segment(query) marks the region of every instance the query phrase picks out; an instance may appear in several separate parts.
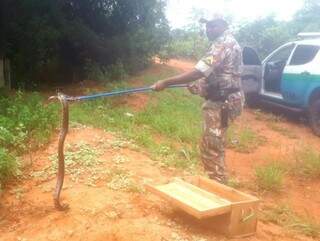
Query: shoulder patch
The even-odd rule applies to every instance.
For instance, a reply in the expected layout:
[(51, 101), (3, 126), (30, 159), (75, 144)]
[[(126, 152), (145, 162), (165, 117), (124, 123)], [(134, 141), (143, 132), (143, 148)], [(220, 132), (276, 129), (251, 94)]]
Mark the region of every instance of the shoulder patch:
[(209, 66), (212, 66), (214, 61), (214, 59), (212, 55), (204, 58), (203, 59), (202, 61)]

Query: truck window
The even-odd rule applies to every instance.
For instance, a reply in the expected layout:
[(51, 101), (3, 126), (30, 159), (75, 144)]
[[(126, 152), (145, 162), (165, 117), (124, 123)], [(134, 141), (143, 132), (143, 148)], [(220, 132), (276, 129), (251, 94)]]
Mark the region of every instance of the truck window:
[(244, 47), (243, 50), (242, 55), (243, 53), (243, 64), (246, 65), (261, 65), (261, 62), (257, 54), (252, 48), (248, 47)]
[(282, 61), (280, 62), (286, 63), (294, 47), (294, 44), (290, 44), (290, 45), (285, 46), (280, 49), (271, 56), (271, 58), (266, 62), (277, 62)]
[(318, 52), (320, 47), (319, 46), (305, 45), (300, 45), (296, 48), (291, 60), (290, 65), (301, 65), (306, 64), (310, 62), (314, 59)]

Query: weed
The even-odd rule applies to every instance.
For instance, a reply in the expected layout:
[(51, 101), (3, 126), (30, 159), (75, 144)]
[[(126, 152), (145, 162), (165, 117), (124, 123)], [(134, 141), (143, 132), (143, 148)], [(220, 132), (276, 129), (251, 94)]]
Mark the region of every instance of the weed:
[(120, 165), (125, 163), (128, 162), (128, 158), (124, 156), (120, 155), (116, 155), (113, 159), (113, 163), (117, 164), (115, 165)]
[(268, 165), (261, 167), (256, 168), (256, 173), (255, 171), (256, 176), (256, 180), (259, 187), (260, 188), (264, 190), (271, 191), (277, 191), (281, 190), (284, 173), (284, 168), (280, 165), (279, 164), (274, 162)]
[[(166, 165), (189, 169), (194, 167), (198, 156), (197, 146), (201, 130), (200, 123), (201, 119), (200, 106), (200, 98), (192, 96), (184, 90), (168, 90), (163, 92), (154, 94), (150, 93), (150, 100), (143, 110), (136, 112), (129, 107), (121, 106), (115, 106), (113, 98), (74, 105), (71, 111), (71, 119), (76, 122), (101, 128), (118, 133), (125, 137), (125, 141), (120, 141), (116, 140), (111, 143), (112, 148), (123, 148), (124, 146), (134, 146), (132, 142), (147, 149), (153, 159), (157, 160)], [(147, 84), (152, 83), (158, 79), (164, 78), (173, 73), (172, 69), (166, 68), (159, 75), (151, 74), (146, 74), (140, 79)], [(163, 143), (171, 148), (169, 155), (156, 155)], [(111, 89), (118, 88), (113, 82), (106, 87)], [(129, 88), (127, 83), (123, 82), (120, 88)]]
[(116, 64), (105, 67), (91, 61), (87, 61), (86, 65), (85, 66), (85, 71), (88, 79), (103, 82), (105, 83), (116, 80), (122, 80), (126, 78), (127, 76), (127, 72), (124, 67), (123, 63), (119, 60)]
[(6, 96), (4, 95), (0, 96), (0, 146), (3, 146), (0, 150), (0, 185), (7, 179), (16, 173), (18, 165), (17, 157), (28, 149), (35, 148), (48, 141), (53, 129), (55, 128), (58, 122), (57, 113), (57, 105), (44, 106), (41, 96), (36, 93), (30, 94), (24, 94), (21, 92), (17, 92), (16, 95), (10, 96)]
[(291, 139), (296, 139), (299, 137), (296, 134), (287, 128), (283, 127), (278, 125), (273, 122), (269, 122), (271, 123), (267, 123), (267, 126), (272, 130), (281, 134), (286, 137), (290, 138)]
[(209, 43), (207, 39), (194, 32), (190, 33), (189, 33), (183, 37), (174, 38), (173, 41), (170, 41), (169, 44), (162, 48), (162, 49), (158, 57), (162, 60), (166, 60), (172, 58), (181, 58), (198, 59), (202, 57), (209, 45)]
[(295, 154), (296, 164), (294, 170), (295, 173), (301, 175), (308, 177), (320, 177), (320, 153), (310, 148), (304, 147), (306, 148), (303, 148)]
[(290, 229), (302, 234), (316, 238), (320, 236), (320, 224), (311, 218), (301, 217), (295, 214), (288, 206), (289, 205), (280, 205), (276, 207), (269, 210), (264, 211), (262, 214), (262, 220), (268, 222), (272, 222), (274, 223)]
[(227, 146), (234, 149), (239, 152), (244, 153), (249, 153), (253, 151), (261, 145), (266, 142), (265, 138), (259, 135), (249, 127), (240, 128), (234, 125), (228, 129), (227, 136)]
[(243, 187), (243, 183), (241, 183), (238, 179), (234, 178), (229, 178), (228, 181), (227, 185), (230, 187), (235, 188), (239, 188)]
[(120, 173), (113, 176), (112, 179), (107, 185), (109, 188), (115, 191), (124, 190), (122, 191), (127, 191), (129, 190), (134, 186), (133, 181), (130, 174), (126, 173)]
[[(82, 182), (89, 186), (95, 186), (97, 181), (101, 180), (110, 175), (109, 171), (105, 170), (100, 166), (101, 162), (98, 156), (102, 153), (97, 149), (92, 147), (85, 143), (79, 143), (74, 145), (66, 147), (65, 156), (65, 164), (66, 174), (69, 174), (72, 181), (75, 182)], [(58, 159), (56, 154), (53, 155), (48, 158), (53, 162), (41, 171), (33, 172), (31, 176), (44, 180), (46, 180), (56, 174), (58, 163)]]
[(16, 158), (9, 153), (6, 149), (0, 147), (0, 191), (1, 189), (1, 185), (11, 177), (13, 177), (17, 172), (17, 163)]
[(16, 96), (5, 98), (7, 97), (0, 97), (0, 127), (1, 125), (0, 134), (1, 132), (0, 144), (10, 150), (14, 150), (14, 152), (19, 153), (25, 151), (29, 140), (32, 139), (35, 146), (46, 141), (51, 134), (53, 128), (56, 126), (57, 122), (56, 105), (50, 105), (45, 107), (42, 102), (42, 98), (37, 94), (25, 95), (21, 92), (17, 92)]
[(276, 115), (271, 113), (264, 112), (258, 109), (259, 110), (254, 111), (256, 117), (254, 118), (257, 120), (263, 121), (267, 123), (278, 123), (284, 120), (284, 117), (280, 115)]

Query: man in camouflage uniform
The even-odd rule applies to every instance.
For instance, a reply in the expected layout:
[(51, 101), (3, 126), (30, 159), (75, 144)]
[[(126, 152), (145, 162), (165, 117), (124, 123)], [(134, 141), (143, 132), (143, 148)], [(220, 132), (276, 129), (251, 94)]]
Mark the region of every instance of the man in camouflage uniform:
[(203, 133), (200, 146), (201, 157), (204, 167), (210, 178), (223, 183), (227, 183), (227, 177), (225, 165), (225, 154), (224, 150), (226, 135), (226, 131), (228, 124), (241, 114), (244, 101), (243, 93), (241, 89), (241, 80), (240, 71), (242, 59), (240, 46), (229, 31), (227, 22), (221, 18), (216, 18), (210, 21), (205, 21), (206, 25), (206, 32), (209, 39), (212, 43), (212, 45), (206, 54), (196, 65), (192, 71), (160, 81), (154, 84), (153, 88), (158, 91), (163, 89), (172, 84), (177, 84), (188, 83), (195, 80), (189, 87), (190, 92), (201, 96), (206, 99), (202, 107), (203, 117)]

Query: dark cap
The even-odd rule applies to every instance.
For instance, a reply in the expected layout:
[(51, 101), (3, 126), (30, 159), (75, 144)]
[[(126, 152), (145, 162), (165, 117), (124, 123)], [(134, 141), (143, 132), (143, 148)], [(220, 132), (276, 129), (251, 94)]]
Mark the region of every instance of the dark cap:
[(209, 27), (218, 26), (216, 25), (221, 26), (222, 26), (227, 28), (228, 26), (227, 20), (226, 22), (222, 17), (217, 17), (211, 20), (207, 20), (203, 18), (200, 19), (199, 22), (205, 24)]

